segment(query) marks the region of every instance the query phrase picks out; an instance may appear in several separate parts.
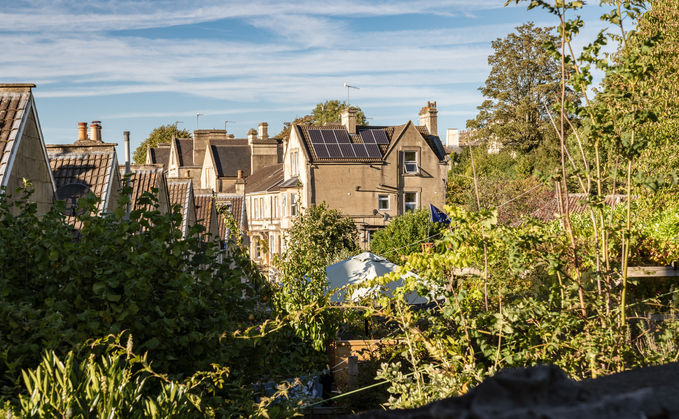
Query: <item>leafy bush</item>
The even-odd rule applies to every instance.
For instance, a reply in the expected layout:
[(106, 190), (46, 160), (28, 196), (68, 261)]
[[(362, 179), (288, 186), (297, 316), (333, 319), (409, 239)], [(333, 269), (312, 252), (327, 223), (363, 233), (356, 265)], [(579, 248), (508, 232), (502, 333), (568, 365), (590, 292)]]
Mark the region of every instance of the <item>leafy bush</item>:
[(370, 247), (371, 252), (379, 255), (397, 264), (402, 263), (402, 258), (412, 253), (421, 251), (421, 242), (429, 242), (429, 237), (436, 238), (448, 225), (429, 221), (430, 217), (429, 210), (421, 209), (414, 212), (410, 212), (394, 218), (388, 226), (381, 230), (375, 232), (371, 240)]
[[(180, 231), (181, 216), (178, 209), (163, 215), (157, 210), (135, 210), (125, 217), (128, 190), (124, 190), (123, 198), (115, 214), (94, 215), (97, 199), (91, 194), (79, 202), (85, 212), (79, 218), (83, 226), (77, 233), (65, 222), (63, 202), (57, 203), (48, 214), (38, 216), (35, 205), (29, 202), (30, 190), (15, 204), (21, 211), (13, 216), (6, 199), (0, 199), (0, 259), (3, 267), (0, 278), (0, 381), (7, 392), (17, 384), (22, 369), (35, 368), (40, 362), (44, 350), (52, 350), (60, 357), (78, 348), (89, 339), (125, 332), (133, 334), (140, 350), (147, 350), (156, 370), (162, 373), (191, 375), (197, 371), (207, 370), (212, 363), (230, 366), (232, 377), (251, 377), (256, 374), (261, 351), (252, 347), (254, 340), (238, 338), (237, 331), (245, 331), (256, 323), (250, 317), (262, 303), (257, 297), (266, 284), (245, 253), (237, 247), (225, 257), (224, 263), (217, 263), (218, 241), (204, 243), (197, 235), (204, 228), (196, 225), (185, 240)], [(149, 193), (141, 199), (152, 208), (154, 197)]]

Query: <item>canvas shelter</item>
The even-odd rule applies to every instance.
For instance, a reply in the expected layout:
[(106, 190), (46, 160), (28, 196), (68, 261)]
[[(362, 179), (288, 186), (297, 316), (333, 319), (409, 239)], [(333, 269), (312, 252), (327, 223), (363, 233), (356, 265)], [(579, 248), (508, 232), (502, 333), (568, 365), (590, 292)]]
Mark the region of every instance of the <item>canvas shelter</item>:
[[(388, 261), (382, 257), (369, 252), (364, 253), (326, 267), (326, 271), (330, 284), (330, 289), (340, 289), (350, 285), (360, 283), (396, 271), (399, 266)], [(390, 298), (396, 288), (403, 285), (403, 279), (410, 276), (417, 276), (410, 272), (397, 280), (386, 285), (387, 290), (386, 293)], [(419, 296), (415, 291), (406, 296), (407, 302), (411, 304), (420, 304), (427, 303), (429, 299)], [(350, 299), (355, 300), (361, 298), (370, 293), (377, 291), (372, 287), (366, 287), (356, 290)], [(331, 297), (331, 302), (340, 302), (344, 300), (344, 292), (340, 291), (334, 293)]]

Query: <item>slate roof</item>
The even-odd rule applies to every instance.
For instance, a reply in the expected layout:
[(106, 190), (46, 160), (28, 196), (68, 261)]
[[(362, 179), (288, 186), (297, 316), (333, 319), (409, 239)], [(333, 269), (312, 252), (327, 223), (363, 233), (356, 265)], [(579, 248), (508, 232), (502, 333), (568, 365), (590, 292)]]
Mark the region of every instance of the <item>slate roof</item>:
[(31, 91), (26, 92), (0, 92), (0, 184), (3, 184), (3, 179), (14, 143), (23, 119), (28, 109), (31, 96)]
[(175, 138), (175, 144), (179, 161), (179, 166), (194, 166), (193, 155), (193, 139)]
[[(163, 164), (167, 169), (169, 162), (170, 150), (169, 143), (164, 143), (168, 145), (167, 147), (163, 147), (153, 148), (150, 149), (150, 160), (152, 164)], [(159, 144), (162, 145), (164, 144)]]
[[(209, 142), (213, 158), (213, 162), (218, 177), (237, 177), (238, 171), (242, 169), (245, 174), (251, 173), (251, 154), (249, 146), (231, 145), (226, 146), (220, 145), (215, 145), (211, 139)], [(219, 140), (222, 142), (225, 140)]]
[(279, 184), (283, 181), (284, 175), (283, 164), (275, 164), (277, 165), (266, 166), (254, 173), (246, 179), (246, 193), (267, 192), (279, 191)]
[(101, 201), (99, 205), (99, 211), (104, 211), (106, 207), (106, 200), (111, 192), (111, 188), (119, 188), (119, 185), (112, 185), (112, 177), (117, 164), (115, 157), (115, 145), (111, 144), (111, 149), (98, 151), (80, 150), (73, 146), (48, 145), (47, 150), (50, 161), (50, 165), (57, 189), (67, 184), (74, 183), (86, 185)]
[(179, 205), (182, 218), (182, 227), (181, 229), (184, 236), (186, 236), (188, 232), (188, 216), (189, 208), (191, 204), (192, 180), (190, 179), (176, 178), (167, 178), (169, 201), (170, 206)]
[[(530, 214), (530, 216), (545, 221), (550, 221), (555, 219), (555, 215), (560, 213), (558, 196), (554, 195), (551, 199), (547, 200), (542, 207)], [(581, 193), (568, 193), (569, 211), (571, 213), (583, 213), (587, 211), (589, 207), (585, 204), (589, 195)], [(626, 195), (607, 195), (604, 201), (607, 205), (615, 206), (626, 201)]]
[[(326, 130), (339, 129), (346, 130), (346, 127), (342, 125), (326, 125), (322, 126), (304, 125), (293, 125), (302, 141), (312, 162), (358, 162), (373, 163), (381, 161), (386, 152), (392, 145), (394, 140), (398, 138), (411, 122), (397, 126), (357, 126), (356, 130), (358, 134), (362, 130), (368, 129), (375, 130), (379, 129), (385, 131), (389, 144), (377, 144), (383, 157), (379, 158), (362, 158), (358, 157), (348, 158), (344, 157), (340, 158), (318, 158), (312, 145), (311, 139), (309, 135), (309, 130)], [(429, 135), (427, 128), (424, 126), (414, 126), (418, 131), (425, 142), (429, 145), (436, 155), (439, 160), (444, 161), (447, 155), (438, 136)], [(353, 135), (348, 134), (352, 143), (363, 143), (360, 134)]]

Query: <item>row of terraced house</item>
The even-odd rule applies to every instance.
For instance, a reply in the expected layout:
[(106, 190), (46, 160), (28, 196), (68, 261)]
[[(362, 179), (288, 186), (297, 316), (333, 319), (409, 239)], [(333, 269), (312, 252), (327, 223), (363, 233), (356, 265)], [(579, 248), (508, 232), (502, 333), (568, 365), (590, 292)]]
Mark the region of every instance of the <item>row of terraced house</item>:
[(119, 165), (114, 143), (103, 142), (100, 122), (78, 123), (77, 140), (67, 145), (45, 145), (31, 89), (36, 86), (25, 84), (5, 84), (0, 86), (0, 185), (13, 191), (23, 178), (30, 179), (37, 191), (34, 196), (41, 211), (47, 211), (55, 193), (65, 189), (67, 195), (80, 185), (101, 198), (100, 211), (111, 211), (117, 204), (122, 177), (127, 170), (135, 179), (132, 200), (133, 208), (143, 192), (156, 189), (161, 212), (179, 203), (183, 218), (182, 230), (187, 235), (192, 224), (199, 222), (211, 233), (225, 239), (226, 229), (219, 212), (230, 211), (249, 239), (251, 257), (263, 267), (268, 266), (274, 254), (285, 250), (285, 230), (290, 227), (302, 208), (325, 202), (329, 207), (338, 209), (353, 219), (360, 233), (362, 247), (367, 247), (374, 232), (385, 227), (394, 217), (432, 204), (440, 207), (445, 203), (446, 180), (450, 162), (437, 131), (437, 110), (435, 101), (429, 103), (419, 111), (419, 126), (410, 121), (394, 126), (362, 126), (356, 124), (356, 109), (350, 108), (342, 111), (341, 122), (316, 126), (293, 124), (289, 136), (281, 139), (269, 138), (267, 123), (263, 123), (248, 132), (246, 138), (236, 138), (223, 130), (195, 130), (191, 139), (175, 138), (170, 142), (148, 149), (146, 165)]

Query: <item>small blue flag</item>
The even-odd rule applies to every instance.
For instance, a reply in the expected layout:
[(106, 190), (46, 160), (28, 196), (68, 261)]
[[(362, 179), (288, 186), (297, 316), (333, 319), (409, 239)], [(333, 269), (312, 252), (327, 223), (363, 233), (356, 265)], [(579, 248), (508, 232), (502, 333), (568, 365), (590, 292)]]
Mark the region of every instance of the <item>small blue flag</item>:
[(443, 223), (446, 224), (450, 224), (451, 221), (447, 215), (443, 212), (431, 204), (430, 205), (430, 221)]

